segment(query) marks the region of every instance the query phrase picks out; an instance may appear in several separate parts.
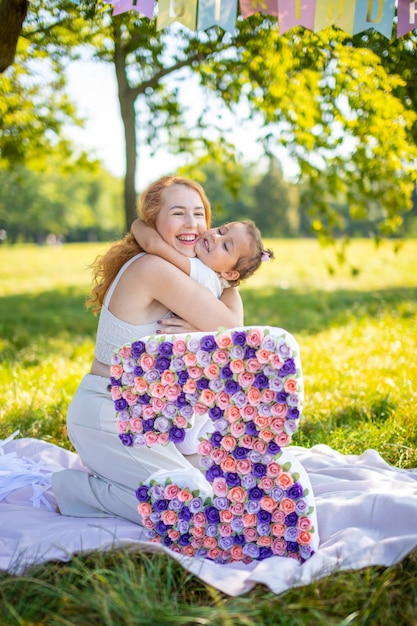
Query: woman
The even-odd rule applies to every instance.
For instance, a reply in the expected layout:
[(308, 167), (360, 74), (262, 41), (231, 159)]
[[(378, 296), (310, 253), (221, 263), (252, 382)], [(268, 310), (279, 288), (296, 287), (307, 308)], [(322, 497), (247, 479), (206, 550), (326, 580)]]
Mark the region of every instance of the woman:
[[(81, 517), (102, 516), (119, 516), (138, 523), (137, 504), (135, 492), (139, 481), (144, 481), (158, 470), (168, 471), (192, 469), (192, 463), (172, 444), (150, 448), (127, 448), (121, 445), (117, 436), (114, 405), (109, 389), (110, 363), (114, 351), (127, 342), (156, 333), (158, 328), (170, 334), (195, 330), (207, 331), (243, 325), (243, 306), (237, 290), (233, 288), (226, 289), (220, 300), (180, 270), (161, 258), (143, 253), (130, 233), (122, 241), (117, 243), (95, 264), (94, 273), (96, 284), (89, 305), (96, 311), (100, 311), (94, 359), (90, 372), (83, 379), (68, 409), (67, 422), (69, 438), (91, 474), (68, 469), (53, 476), (53, 489), (61, 514)], [(196, 238), (210, 227), (210, 204), (201, 186), (190, 180), (177, 177), (164, 177), (149, 186), (140, 199), (139, 214), (148, 225), (154, 226), (166, 242), (176, 250), (189, 257), (193, 257)]]

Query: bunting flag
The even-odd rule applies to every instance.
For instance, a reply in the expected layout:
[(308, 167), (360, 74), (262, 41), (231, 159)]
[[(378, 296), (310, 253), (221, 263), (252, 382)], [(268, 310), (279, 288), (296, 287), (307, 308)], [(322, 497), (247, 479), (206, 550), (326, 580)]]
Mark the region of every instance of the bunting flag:
[(240, 0), (239, 4), (240, 10), (241, 15), (244, 19), (256, 13), (261, 12), (274, 16), (278, 16), (278, 0)]
[[(133, 9), (151, 19), (156, 16), (158, 31), (176, 21), (193, 31), (204, 30), (216, 25), (229, 32), (234, 31), (238, 14), (238, 1), (240, 18), (245, 19), (254, 14), (261, 13), (277, 17), (279, 32), (282, 34), (297, 26), (302, 26), (316, 33), (332, 25), (341, 28), (351, 36), (372, 28), (388, 39), (392, 37), (394, 24), (397, 23), (396, 37), (400, 37), (417, 28), (417, 0), (233, 0), (157, 0), (107, 0), (108, 4), (113, 5), (113, 15), (117, 15)], [(73, 0), (77, 5), (80, 0)]]
[(357, 1), (356, 6), (354, 30), (354, 34), (361, 32), (369, 28), (373, 28), (389, 39), (391, 38), (395, 13), (395, 0), (368, 0), (361, 2)]
[(204, 30), (214, 25), (217, 25), (221, 27), (226, 31), (231, 31), (235, 28), (237, 12), (237, 0), (198, 0), (198, 15), (197, 30)]
[(157, 20), (157, 30), (161, 30), (174, 22), (178, 22), (193, 31), (196, 31), (197, 9), (197, 4), (198, 0), (159, 0), (159, 10)]
[(414, 29), (417, 28), (417, 1), (403, 0), (398, 0), (398, 16), (397, 33), (397, 37), (400, 37)]
[(310, 30), (314, 30), (316, 9), (316, 0), (279, 0), (279, 12), (278, 16), (279, 28), (280, 33), (283, 34), (295, 26), (303, 26)]
[(355, 3), (350, 0), (316, 0), (314, 28), (315, 33), (331, 25), (336, 25), (351, 35), (353, 34), (353, 30), (355, 13), (355, 5), (361, 4), (364, 0), (359, 0)]
[(134, 10), (144, 15), (150, 19), (154, 18), (155, 4), (154, 0), (108, 0), (108, 4), (109, 3), (113, 5), (113, 15), (121, 14), (130, 10)]

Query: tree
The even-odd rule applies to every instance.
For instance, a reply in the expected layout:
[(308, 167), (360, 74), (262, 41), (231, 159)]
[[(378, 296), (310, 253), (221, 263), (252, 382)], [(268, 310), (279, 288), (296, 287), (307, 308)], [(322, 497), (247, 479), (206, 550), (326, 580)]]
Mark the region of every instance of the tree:
[(275, 159), (271, 157), (268, 170), (256, 186), (254, 190), (255, 204), (253, 210), (253, 218), (262, 232), (272, 237), (287, 237), (295, 234), (297, 229), (298, 223), (297, 207), (294, 206), (294, 198), (292, 192), (292, 185), (284, 180), (281, 164)]
[(0, 73), (4, 72), (13, 62), (16, 52), (17, 42), (21, 32), (23, 23), (26, 17), (28, 8), (28, 4), (27, 0), (0, 0)]
[[(415, 32), (396, 42), (386, 42), (384, 49), (380, 36), (369, 33), (353, 39), (340, 30), (330, 28), (317, 34), (298, 28), (279, 36), (275, 19), (261, 14), (238, 20), (234, 31), (228, 34), (215, 26), (201, 33), (192, 33), (176, 26), (157, 32), (155, 23), (133, 11), (114, 17), (100, 0), (95, 3), (87, 0), (77, 7), (79, 20), (71, 22), (72, 34), (79, 37), (79, 42), (92, 44), (95, 58), (114, 64), (118, 85), (120, 105), (125, 131), (127, 169), (125, 183), (125, 210), (127, 228), (134, 215), (136, 194), (135, 179), (138, 137), (158, 148), (158, 141), (168, 143), (173, 150), (201, 153), (206, 149), (219, 161), (232, 152), (224, 126), (210, 119), (210, 107), (217, 100), (236, 114), (238, 106), (246, 102), (250, 116), (258, 118), (264, 126), (260, 138), (267, 152), (273, 154), (277, 145), (285, 146), (298, 165), (300, 186), (310, 194), (302, 200), (312, 215), (316, 232), (325, 236), (332, 234), (338, 216), (330, 194), (346, 195), (353, 214), (367, 212), (370, 201), (377, 206), (384, 219), (377, 225), (381, 234), (391, 234), (400, 226), (403, 212), (411, 207), (411, 195), (416, 177), (417, 150), (415, 140), (416, 116), (413, 98), (417, 91), (409, 76), (416, 59)], [(74, 44), (67, 30), (64, 38), (65, 16), (70, 10), (70, 3), (59, 0), (50, 0), (35, 14), (38, 21), (47, 20), (49, 41), (40, 30), (24, 29), (34, 46), (46, 42), (57, 57)], [(192, 126), (186, 122), (186, 109), (178, 99), (180, 81), (192, 73), (205, 92), (206, 105)], [(51, 33), (60, 33), (61, 49), (51, 38)], [(395, 61), (386, 61), (393, 49)]]
[(234, 33), (227, 33), (216, 27), (195, 35), (176, 28), (174, 42), (171, 28), (158, 33), (154, 22), (139, 18), (136, 13), (112, 17), (104, 44), (96, 49), (96, 57), (115, 63), (122, 117), (125, 129), (127, 167), (125, 193), (127, 226), (134, 217), (137, 128), (141, 127), (145, 141), (154, 142), (169, 135), (171, 143), (178, 150), (196, 151), (205, 148), (213, 152), (213, 158), (224, 159), (228, 149), (223, 132), (207, 122), (207, 109), (202, 111), (194, 129), (187, 129), (178, 98), (178, 85), (167, 77), (181, 79), (187, 70), (196, 74), (202, 88), (232, 109), (245, 100), (252, 116), (258, 116), (266, 126), (263, 138), (266, 149), (273, 153), (276, 144), (285, 145), (300, 166), (300, 182), (307, 180), (310, 193), (310, 211), (314, 213), (318, 233), (331, 234), (336, 215), (323, 188), (346, 193), (355, 212), (366, 211), (369, 200), (379, 202), (386, 216), (379, 229), (388, 235), (400, 225), (402, 212), (410, 207), (417, 153), (412, 134), (416, 116), (394, 92), (404, 83), (397, 75), (387, 73), (378, 57), (369, 49), (355, 47), (345, 33), (332, 29), (316, 34), (300, 30), (279, 36), (275, 21), (259, 14), (238, 22)]

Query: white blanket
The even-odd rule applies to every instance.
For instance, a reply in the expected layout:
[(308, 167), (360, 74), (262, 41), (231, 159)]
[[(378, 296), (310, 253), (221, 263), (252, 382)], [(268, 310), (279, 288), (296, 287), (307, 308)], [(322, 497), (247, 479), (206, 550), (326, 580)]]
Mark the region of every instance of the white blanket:
[(306, 585), (337, 570), (357, 569), (372, 565), (389, 566), (399, 561), (417, 546), (417, 470), (408, 471), (389, 466), (374, 450), (368, 450), (360, 456), (340, 454), (323, 444), (309, 449), (293, 447), (286, 448), (297, 456), (309, 473), (316, 499), (320, 546), (315, 555), (302, 565), (290, 558), (274, 557), (247, 565), (240, 563), (220, 565), (207, 560), (179, 556), (164, 547), (142, 541), (142, 527), (117, 518), (77, 518), (61, 516), (55, 509), (55, 501), (50, 488), (51, 473), (66, 468), (83, 469), (78, 456), (64, 449), (37, 439), (16, 439), (12, 437), (0, 443), (0, 569), (18, 575), (29, 566), (52, 560), (68, 561), (75, 554), (127, 546), (137, 550), (164, 551), (205, 582), (227, 594), (235, 596), (246, 592), (259, 582), (277, 594), (293, 587)]

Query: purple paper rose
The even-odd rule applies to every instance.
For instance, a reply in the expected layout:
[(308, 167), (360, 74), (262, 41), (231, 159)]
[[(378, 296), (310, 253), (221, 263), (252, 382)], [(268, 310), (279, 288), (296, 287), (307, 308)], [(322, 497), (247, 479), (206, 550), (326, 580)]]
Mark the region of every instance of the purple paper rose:
[(232, 456), (237, 460), (245, 459), (248, 455), (248, 449), (245, 448), (240, 446), (236, 446), (233, 450), (232, 452)]
[(273, 555), (272, 549), (269, 547), (264, 547), (266, 546), (259, 548), (259, 552), (258, 559), (260, 560), (264, 560), (264, 559), (272, 557)]
[(260, 523), (266, 523), (266, 524), (270, 523), (270, 522), (272, 518), (272, 514), (269, 512), (263, 509), (260, 509), (257, 514), (257, 518)]
[(253, 475), (257, 478), (260, 478), (266, 475), (267, 470), (264, 464), (262, 463), (255, 463), (253, 466), (252, 471)]
[(211, 352), (215, 350), (217, 347), (217, 345), (213, 336), (214, 335), (206, 335), (208, 336), (203, 336), (201, 339), (201, 349), (207, 352)]
[(157, 499), (153, 504), (154, 509), (158, 512), (160, 512), (164, 511), (168, 509), (168, 501), (165, 499)]
[(219, 511), (213, 506), (208, 506), (205, 511), (205, 513), (207, 520), (209, 524), (216, 524), (220, 522), (220, 520)]
[(254, 380), (253, 385), (255, 387), (259, 389), (265, 389), (269, 388), (269, 380), (267, 376), (264, 375), (266, 374), (261, 373), (257, 373)]
[(179, 518), (184, 520), (189, 521), (191, 520), (193, 515), (189, 508), (190, 507), (188, 507), (184, 505), (179, 512), (178, 516)]
[(131, 348), (131, 353), (132, 357), (137, 358), (141, 356), (145, 351), (146, 349), (145, 344), (144, 342), (139, 340), (132, 343)]
[(183, 442), (185, 438), (185, 429), (177, 427), (178, 426), (172, 426), (168, 434), (169, 440), (175, 444)]
[(299, 483), (295, 483), (290, 487), (288, 488), (286, 492), (288, 497), (293, 500), (297, 500), (303, 496), (303, 488), (301, 484)]
[(232, 379), (233, 377), (233, 373), (229, 366), (227, 365), (226, 365), (220, 369), (220, 377), (223, 379)]
[(156, 359), (155, 364), (155, 369), (159, 371), (158, 372), (162, 373), (170, 368), (170, 359), (165, 356), (160, 356)]
[(233, 487), (238, 486), (241, 484), (241, 480), (239, 474), (235, 472), (226, 472), (225, 475), (226, 484), (230, 487)]
[(116, 411), (122, 411), (127, 408), (128, 405), (125, 399), (123, 398), (121, 398), (114, 401), (114, 404)]
[(144, 485), (141, 485), (141, 486), (137, 488), (135, 494), (138, 501), (142, 502), (146, 502), (150, 499), (149, 494), (149, 490), (148, 486)]
[(293, 512), (292, 512), (285, 516), (285, 522), (287, 526), (294, 526), (296, 525), (298, 521), (298, 517), (297, 513)]
[(237, 392), (241, 391), (241, 387), (237, 381), (228, 379), (225, 383), (225, 390), (229, 395), (233, 395), (239, 393)]
[(159, 347), (159, 351), (160, 355), (167, 356), (168, 356), (172, 355), (173, 347), (173, 346), (172, 342), (166, 341), (160, 343)]
[(248, 495), (250, 500), (260, 500), (265, 494), (264, 490), (256, 486), (250, 489), (249, 488)]
[(210, 408), (208, 412), (209, 417), (213, 420), (215, 420), (219, 419), (224, 415), (224, 411), (218, 407), (216, 406), (211, 408)]
[(132, 433), (121, 433), (120, 435), (119, 433), (119, 438), (123, 445), (128, 446), (132, 446), (134, 437)]
[(246, 332), (242, 331), (236, 331), (232, 333), (232, 340), (233, 344), (243, 346), (246, 344)]
[(279, 376), (283, 378), (289, 375), (292, 375), (296, 373), (296, 366), (294, 360), (295, 359), (289, 358), (283, 365), (280, 369), (278, 373)]

